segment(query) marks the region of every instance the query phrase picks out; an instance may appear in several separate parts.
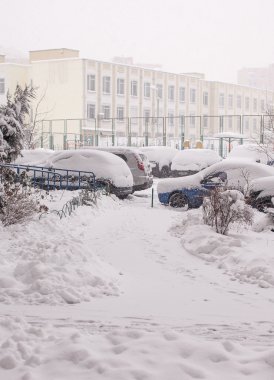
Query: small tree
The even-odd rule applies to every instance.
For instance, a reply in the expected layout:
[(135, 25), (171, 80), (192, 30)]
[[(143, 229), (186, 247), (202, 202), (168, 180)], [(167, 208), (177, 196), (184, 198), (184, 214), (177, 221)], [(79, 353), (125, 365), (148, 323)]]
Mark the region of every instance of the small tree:
[(0, 170), (1, 179), (0, 190), (0, 220), (3, 224), (5, 226), (22, 222), (29, 219), (33, 214), (39, 211), (39, 202), (35, 199), (33, 195), (33, 191), (30, 185), (30, 180), (26, 172), (22, 172), (19, 179), (16, 173), (12, 170), (8, 168), (2, 167)]
[(256, 144), (255, 148), (251, 148), (251, 150), (254, 149), (266, 156), (267, 160), (270, 162), (274, 162), (274, 110), (273, 106), (267, 105), (266, 106), (265, 114), (262, 119), (262, 124), (260, 130), (260, 134), (256, 136), (257, 137), (252, 140)]
[(203, 217), (204, 223), (214, 228), (216, 232), (225, 235), (227, 234), (231, 225), (236, 222), (241, 223), (249, 224), (251, 225), (253, 221), (253, 212), (250, 206), (245, 204), (243, 195), (240, 191), (236, 190), (223, 190), (219, 188), (214, 188), (216, 189), (212, 190), (209, 196), (204, 198), (203, 205)]
[(1, 158), (2, 161), (10, 162), (15, 160), (18, 156), (23, 148), (24, 130), (24, 126), (25, 118), (29, 115), (30, 109), (30, 102), (35, 96), (35, 90), (30, 86), (26, 86), (23, 90), (18, 84), (15, 91), (13, 98), (8, 92), (7, 97), (7, 104), (0, 106), (0, 136)]
[(46, 95), (47, 89), (45, 89), (41, 96), (38, 98), (33, 110), (32, 115), (32, 116), (24, 125), (24, 140), (23, 144), (25, 149), (33, 149), (38, 146), (39, 146), (40, 140), (41, 126), (42, 128), (43, 123), (46, 119), (47, 115), (51, 112), (51, 109), (49, 110), (42, 111), (41, 108), (45, 99)]

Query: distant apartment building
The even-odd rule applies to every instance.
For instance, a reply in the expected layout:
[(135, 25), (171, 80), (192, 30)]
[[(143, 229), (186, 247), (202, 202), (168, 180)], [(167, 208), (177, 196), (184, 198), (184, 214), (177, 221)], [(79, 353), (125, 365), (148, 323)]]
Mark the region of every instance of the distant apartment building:
[(239, 84), (242, 85), (258, 88), (267, 91), (274, 91), (274, 64), (272, 64), (267, 67), (257, 68), (242, 68), (242, 69), (238, 71), (238, 76), (237, 74)]
[(274, 104), (274, 93), (252, 87), (205, 80), (203, 75), (198, 73), (178, 74), (126, 64), (106, 62), (90, 59), (79, 58), (79, 51), (70, 49), (51, 49), (29, 52), (29, 64), (18, 64), (6, 62), (4, 56), (0, 56), (0, 103), (4, 103), (6, 94), (8, 90), (12, 93), (17, 83), (21, 84), (30, 83), (37, 88), (36, 104), (42, 98), (39, 111), (43, 116), (43, 128), (51, 133), (70, 134), (85, 130), (94, 130), (102, 136), (114, 135), (119, 137), (134, 136), (160, 137), (165, 133), (168, 140), (188, 139), (193, 141), (208, 136), (212, 136), (221, 131), (242, 133), (249, 136), (260, 131), (260, 117), (256, 116), (264, 113), (267, 104)]

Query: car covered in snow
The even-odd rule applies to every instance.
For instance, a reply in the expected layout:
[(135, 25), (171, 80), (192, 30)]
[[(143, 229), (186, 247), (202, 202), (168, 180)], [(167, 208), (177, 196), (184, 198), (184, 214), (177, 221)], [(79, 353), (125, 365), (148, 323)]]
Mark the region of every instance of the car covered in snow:
[(256, 208), (260, 211), (265, 212), (269, 208), (274, 208), (274, 176), (272, 177), (267, 177), (257, 178), (250, 182), (246, 202), (252, 206), (252, 207)]
[(161, 146), (150, 146), (146, 147), (142, 147), (138, 149), (147, 156), (151, 166), (153, 176), (162, 178), (169, 177), (171, 172), (171, 166), (172, 160), (177, 153), (179, 153), (177, 149), (171, 147)]
[(109, 185), (110, 192), (114, 194), (120, 198), (124, 198), (133, 192), (133, 178), (130, 170), (124, 160), (110, 153), (96, 150), (90, 150), (82, 149), (73, 151), (71, 150), (56, 152), (49, 157), (46, 161), (40, 165), (44, 167), (55, 169), (55, 173), (58, 173), (58, 169), (72, 170), (87, 172), (92, 172), (95, 174), (97, 183)]
[(174, 177), (179, 177), (186, 176), (197, 173), (201, 170), (213, 164), (222, 160), (222, 159), (215, 151), (208, 149), (185, 149), (178, 152), (174, 157), (171, 164), (171, 175)]
[(249, 144), (237, 145), (233, 147), (233, 148), (229, 153), (227, 156), (227, 160), (229, 158), (243, 158), (251, 160), (256, 162), (265, 164), (272, 165), (274, 164), (274, 152), (269, 149), (269, 147), (263, 145), (253, 144)]
[(26, 150), (22, 150), (20, 156), (19, 155), (14, 163), (16, 164), (23, 165), (35, 165), (39, 166), (40, 164), (41, 163), (48, 159), (51, 155), (55, 153), (54, 150), (41, 148), (37, 148), (37, 149)]
[(244, 192), (247, 183), (257, 178), (274, 176), (274, 168), (272, 167), (243, 159), (225, 159), (195, 174), (180, 178), (176, 178), (164, 179), (158, 183), (157, 189), (159, 201), (163, 204), (178, 208), (188, 207), (191, 208), (196, 208), (201, 206), (203, 202), (203, 198), (210, 193), (211, 190), (217, 187), (224, 187), (230, 189), (236, 189)]
[(144, 154), (138, 149), (127, 147), (120, 147), (104, 147), (88, 148), (92, 150), (96, 149), (100, 151), (105, 151), (117, 156), (124, 160), (131, 172), (133, 177), (133, 192), (147, 189), (151, 187), (153, 183), (153, 177), (150, 164), (145, 154)]

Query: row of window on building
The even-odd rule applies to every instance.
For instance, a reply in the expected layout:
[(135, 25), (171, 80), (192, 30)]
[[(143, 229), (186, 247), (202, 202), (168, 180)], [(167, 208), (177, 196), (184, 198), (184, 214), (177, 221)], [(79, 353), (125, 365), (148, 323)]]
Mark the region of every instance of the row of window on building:
[[(150, 82), (144, 82), (143, 94), (145, 98), (150, 98), (152, 93), (155, 89), (155, 94), (159, 99), (163, 99), (163, 84), (157, 84), (156, 86), (152, 86)], [(102, 92), (105, 94), (111, 94), (111, 76), (104, 76), (102, 79)], [(87, 77), (87, 90), (94, 92), (96, 91), (96, 82), (95, 75), (89, 74)], [(117, 95), (125, 95), (125, 78), (117, 78)], [(138, 80), (132, 80), (130, 86), (130, 95), (134, 97), (138, 96)], [(175, 86), (171, 84), (168, 88), (168, 100), (175, 101)], [(185, 91), (185, 87), (179, 87), (179, 102), (185, 102), (186, 95)], [(196, 89), (192, 88), (190, 90), (190, 102), (195, 104), (196, 100)]]
[[(258, 104), (258, 100), (257, 98), (253, 98), (253, 103), (251, 108), (251, 104), (250, 97), (244, 97), (244, 100), (241, 95), (237, 95), (236, 98), (236, 107), (240, 109), (241, 109), (243, 105), (243, 100), (244, 102), (244, 110), (246, 111), (259, 112), (264, 112), (265, 110), (265, 103), (264, 99), (261, 99), (260, 109), (259, 110)], [(227, 108), (229, 109), (233, 109), (234, 107), (234, 98), (232, 94), (229, 94), (227, 98)], [(225, 94), (220, 92), (219, 97), (219, 107), (221, 108), (225, 108)]]
[[(265, 102), (262, 98), (259, 110), (258, 103), (258, 99), (253, 97), (253, 103), (251, 108), (251, 102), (249, 97), (244, 97), (241, 95), (236, 95), (236, 108), (242, 109), (243, 104), (246, 111), (259, 112), (264, 112), (265, 106)], [(144, 82), (143, 94), (145, 98), (150, 98), (152, 91), (155, 91), (156, 98), (163, 99), (163, 85), (159, 84), (152, 86), (150, 82)], [(232, 93), (227, 96), (227, 105), (224, 93), (219, 93), (219, 108), (225, 108), (226, 105), (228, 109), (233, 109), (235, 105), (234, 102), (234, 97)], [(102, 81), (102, 92), (105, 94), (111, 94), (111, 76), (103, 76)], [(87, 90), (94, 92), (96, 91), (96, 80), (95, 75), (89, 74), (87, 77)], [(125, 78), (117, 78), (117, 95), (125, 95)], [(138, 80), (132, 80), (130, 84), (130, 95), (134, 97), (138, 96)], [(189, 103), (196, 103), (197, 99), (196, 88), (189, 88)], [(175, 101), (175, 85), (168, 85), (168, 101)], [(185, 103), (186, 99), (186, 88), (181, 86), (179, 89), (179, 102)], [(203, 106), (209, 106), (209, 93), (205, 90), (203, 93)]]

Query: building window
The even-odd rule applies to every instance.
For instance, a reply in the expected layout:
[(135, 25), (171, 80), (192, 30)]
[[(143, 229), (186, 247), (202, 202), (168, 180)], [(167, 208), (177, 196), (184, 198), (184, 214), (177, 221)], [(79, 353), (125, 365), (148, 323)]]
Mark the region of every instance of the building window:
[(87, 118), (90, 119), (94, 119), (96, 117), (95, 110), (95, 104), (87, 104)]
[(182, 103), (186, 102), (185, 101), (185, 87), (179, 87), (179, 101)]
[(147, 109), (145, 110), (144, 111), (145, 124), (148, 124), (150, 119), (150, 110)]
[(184, 114), (180, 114), (179, 117), (179, 125), (182, 129), (184, 127), (185, 123), (185, 118)]
[(111, 118), (110, 109), (110, 105), (103, 105), (102, 108), (102, 112), (104, 116), (102, 117), (105, 119), (109, 119)]
[(88, 75), (87, 76), (87, 90), (90, 91), (95, 91), (95, 75), (90, 74)]
[(257, 112), (257, 104), (258, 106), (257, 98), (254, 98), (253, 101), (253, 111), (256, 112)]
[(103, 79), (103, 93), (108, 94), (110, 94), (111, 90), (111, 78), (108, 76), (104, 76)]
[(157, 97), (161, 99), (163, 98), (163, 86), (162, 84), (158, 84), (156, 85), (157, 91)]
[(168, 100), (170, 101), (174, 101), (175, 89), (176, 88), (172, 85), (168, 86)]
[(190, 127), (195, 127), (195, 115), (190, 115)]
[(237, 108), (241, 108), (242, 107), (242, 103), (241, 105), (242, 101), (241, 96), (239, 95), (237, 95)]
[(0, 94), (4, 94), (5, 92), (5, 79), (4, 78), (0, 78)]
[(249, 122), (248, 118), (245, 118), (244, 122), (245, 128), (245, 130), (249, 130)]
[(136, 107), (132, 107), (130, 108), (131, 124), (137, 124), (138, 118), (138, 108)]
[(220, 108), (224, 108), (224, 93), (220, 93), (219, 96), (219, 106)]
[(174, 113), (172, 112), (168, 112), (168, 125), (172, 127), (174, 126)]
[(264, 100), (261, 100), (261, 112), (264, 112), (265, 110), (265, 104)]
[(190, 91), (190, 103), (196, 103), (196, 89), (191, 88)]
[(232, 116), (228, 116), (228, 129), (231, 130), (232, 130), (232, 126), (233, 122)]
[(138, 93), (138, 85), (137, 81), (133, 80), (132, 82), (131, 80), (131, 96), (133, 96), (137, 97)]
[(237, 120), (237, 126), (238, 132), (242, 133), (241, 132), (241, 117), (238, 117)]
[(234, 95), (230, 94), (228, 96), (228, 108), (231, 109), (233, 108), (233, 96)]
[(257, 120), (255, 117), (253, 120), (253, 133), (257, 133)]
[(207, 115), (203, 115), (203, 128), (208, 128), (208, 116)]
[(117, 109), (117, 119), (121, 121), (124, 119), (124, 107), (122, 106), (118, 106)]
[(245, 110), (248, 111), (249, 109), (249, 97), (245, 97)]
[(203, 104), (204, 106), (208, 106), (208, 92), (203, 92)]
[(149, 98), (150, 96), (150, 84), (149, 82), (145, 82), (144, 85), (144, 97)]
[(120, 95), (124, 95), (125, 91), (124, 86), (125, 88), (124, 83), (125, 82), (124, 79), (120, 78), (117, 78), (117, 94)]

